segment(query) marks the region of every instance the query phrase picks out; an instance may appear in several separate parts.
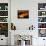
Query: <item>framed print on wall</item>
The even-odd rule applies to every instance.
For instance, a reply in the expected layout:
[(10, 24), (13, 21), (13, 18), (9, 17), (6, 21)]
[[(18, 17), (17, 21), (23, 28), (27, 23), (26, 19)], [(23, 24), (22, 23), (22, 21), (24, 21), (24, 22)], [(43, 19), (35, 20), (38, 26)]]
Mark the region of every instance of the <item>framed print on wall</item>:
[(38, 32), (39, 36), (40, 37), (46, 37), (46, 29), (39, 29), (39, 34)]
[(21, 18), (25, 19), (28, 19), (29, 17), (29, 10), (18, 10), (17, 13), (19, 19), (23, 19)]

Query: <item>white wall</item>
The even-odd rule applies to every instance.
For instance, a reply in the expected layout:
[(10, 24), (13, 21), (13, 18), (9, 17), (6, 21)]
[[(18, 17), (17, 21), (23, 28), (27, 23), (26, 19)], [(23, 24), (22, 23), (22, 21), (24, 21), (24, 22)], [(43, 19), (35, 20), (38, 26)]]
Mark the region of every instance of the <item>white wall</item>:
[[(28, 30), (30, 25), (31, 26), (34, 23), (35, 26), (35, 21), (37, 23), (37, 16), (36, 15), (37, 15), (37, 2), (34, 1), (26, 0), (24, 1), (24, 0), (23, 1), (21, 0), (18, 1), (17, 0), (13, 0), (11, 1), (11, 15), (13, 16), (11, 18), (12, 21), (11, 22), (14, 22), (15, 25), (16, 25), (16, 28), (17, 30)], [(19, 19), (17, 18), (18, 15), (17, 15), (17, 10), (29, 10), (29, 19)], [(33, 3), (32, 3), (33, 2)], [(36, 19), (35, 19), (36, 18)], [(36, 21), (35, 20), (36, 20)]]
[[(15, 25), (17, 30), (16, 29), (15, 34), (18, 34), (19, 32), (19, 34), (23, 32), (23, 34), (26, 34), (28, 30), (29, 31), (28, 28), (29, 26), (33, 24), (35, 26), (35, 30), (32, 31), (30, 30), (32, 33), (33, 39), (32, 40), (33, 44), (32, 42), (33, 46), (43, 46), (44, 44), (43, 43), (43, 38), (38, 38), (38, 28), (37, 30), (38, 24), (38, 17), (37, 19), (38, 15), (38, 3), (46, 3), (46, 0), (11, 0), (11, 22), (15, 24), (13, 25)], [(29, 17), (30, 15), (29, 19), (18, 19), (17, 16), (17, 10), (24, 10), (22, 9), (29, 10)], [(27, 33), (31, 34), (29, 32)], [(41, 45), (42, 43), (43, 45)], [(13, 39), (12, 38), (12, 40), (13, 40)], [(39, 44), (38, 45), (38, 43), (39, 43)]]
[[(37, 9), (38, 9), (38, 2), (40, 3), (41, 2), (41, 3), (46, 3), (46, 0), (11, 0), (11, 22), (13, 22), (16, 25), (16, 28), (17, 28), (16, 32), (15, 32), (16, 34), (19, 33), (20, 34), (21, 33), (21, 34), (23, 33), (23, 34), (27, 34), (27, 32), (28, 32), (28, 34), (30, 34), (30, 32), (28, 32), (29, 31), (28, 28), (29, 26), (33, 24), (35, 26), (35, 30), (33, 30), (32, 35), (35, 36), (35, 37), (32, 39), (33, 40), (33, 46), (40, 46), (40, 44), (43, 44), (41, 46), (44, 46), (44, 43), (45, 41), (43, 41), (43, 38), (38, 38), (38, 37), (36, 37), (36, 36), (38, 36), (38, 30), (37, 30), (38, 25), (37, 25), (38, 21), (37, 21), (37, 16), (38, 14), (37, 14)], [(23, 9), (26, 9), (26, 10), (28, 9), (29, 10), (29, 16), (30, 16), (29, 19), (23, 19), (22, 20), (17, 18), (17, 10), (21, 10), (22, 9), (23, 10)], [(11, 34), (11, 38), (13, 38), (11, 40), (12, 43), (11, 43), (13, 45), (14, 44), (14, 41), (13, 41), (14, 40), (14, 32), (12, 32), (12, 34)], [(0, 0), (0, 3), (7, 3), (8, 2), (8, 0)], [(4, 42), (4, 44), (7, 44)], [(4, 38), (4, 40), (6, 39)], [(9, 12), (10, 15), (10, 12)], [(38, 39), (36, 40), (36, 39)], [(1, 43), (1, 41), (0, 42)], [(27, 31), (26, 30), (27, 30)], [(17, 33), (16, 33), (17, 32)], [(22, 33), (21, 32), (22, 32)], [(12, 37), (13, 36), (13, 37)], [(39, 44), (38, 43), (39, 43)]]
[[(11, 0), (11, 22), (15, 24), (13, 25), (15, 25), (17, 30), (28, 30), (29, 28), (30, 25), (31, 27), (32, 23), (35, 27), (36, 30), (38, 26), (38, 24), (37, 26), (38, 20), (37, 16), (38, 14), (38, 3), (43, 2), (44, 4), (46, 0), (18, 0), (20, 1), (16, 0)], [(28, 10), (29, 10), (29, 19), (19, 19), (17, 18), (18, 14), (17, 16), (17, 10), (25, 10), (23, 9)]]
[(0, 0), (0, 3), (8, 3), (8, 0)]

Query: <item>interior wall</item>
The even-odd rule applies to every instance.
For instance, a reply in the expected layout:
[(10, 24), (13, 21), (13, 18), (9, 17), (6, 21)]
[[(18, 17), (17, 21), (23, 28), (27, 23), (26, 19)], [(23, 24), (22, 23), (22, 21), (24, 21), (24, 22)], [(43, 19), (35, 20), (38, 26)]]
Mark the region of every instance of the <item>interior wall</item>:
[[(31, 25), (37, 25), (35, 23), (37, 23), (37, 2), (36, 1), (24, 0), (22, 1), (23, 0), (17, 1), (17, 0), (13, 0), (13, 1), (11, 1), (11, 15), (13, 16), (11, 18), (12, 21), (11, 22), (14, 22), (14, 24), (16, 27), (17, 30), (28, 30), (30, 25), (31, 26)], [(29, 10), (29, 19), (19, 19), (17, 18), (18, 15), (17, 15), (17, 12), (18, 10)], [(21, 1), (21, 2), (20, 1)], [(15, 3), (14, 3), (15, 2)], [(34, 23), (34, 24), (33, 24)]]
[[(44, 3), (46, 2), (46, 0), (18, 0), (20, 1), (16, 0), (11, 0), (11, 22), (15, 24), (13, 25), (15, 25), (17, 30), (28, 30), (29, 28), (29, 26), (34, 25), (35, 29), (37, 29), (38, 25), (38, 17), (37, 19), (38, 15), (38, 3), (41, 3), (39, 2)], [(19, 16), (17, 14), (18, 10), (29, 10), (29, 19), (20, 19), (16, 18)]]
[[(37, 19), (38, 15), (38, 3), (46, 3), (46, 0), (11, 0), (11, 22), (15, 24), (13, 25), (15, 25), (17, 30), (16, 31), (16, 32), (20, 32), (19, 35), (22, 31), (18, 31), (21, 30), (23, 30), (23, 33), (25, 32), (26, 35), (26, 30), (30, 31), (28, 30), (29, 28), (30, 25), (31, 27), (32, 23), (35, 27), (35, 30), (32, 30), (35, 32), (32, 33), (34, 37), (33, 38), (32, 40), (33, 44), (32, 42), (33, 46), (44, 46), (43, 39), (44, 38), (38, 37), (38, 29), (37, 30), (38, 26), (38, 17)], [(22, 8), (22, 10), (25, 9), (27, 10), (28, 8), (29, 12), (29, 19), (18, 19), (17, 16), (17, 10), (21, 10)], [(37, 37), (35, 37), (36, 35)], [(30, 33), (29, 32), (29, 34), (30, 34)], [(14, 41), (14, 40), (13, 39), (13, 41)], [(38, 43), (39, 43), (39, 44), (38, 45)]]
[(8, 0), (0, 0), (0, 3), (8, 3)]

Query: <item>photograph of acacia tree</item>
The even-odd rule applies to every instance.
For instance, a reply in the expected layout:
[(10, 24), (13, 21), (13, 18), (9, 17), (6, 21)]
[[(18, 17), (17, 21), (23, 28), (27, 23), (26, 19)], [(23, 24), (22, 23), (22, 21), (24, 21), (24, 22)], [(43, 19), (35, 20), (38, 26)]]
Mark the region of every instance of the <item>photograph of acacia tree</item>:
[(28, 20), (29, 16), (29, 10), (18, 10), (18, 18), (21, 18), (19, 19), (23, 18), (23, 19), (27, 18)]

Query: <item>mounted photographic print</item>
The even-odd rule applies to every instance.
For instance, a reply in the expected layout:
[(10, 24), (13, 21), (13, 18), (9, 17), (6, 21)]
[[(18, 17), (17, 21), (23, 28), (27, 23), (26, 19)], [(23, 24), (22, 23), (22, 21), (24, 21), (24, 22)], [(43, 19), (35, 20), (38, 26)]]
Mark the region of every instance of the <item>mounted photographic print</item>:
[(45, 10), (46, 8), (46, 3), (38, 3), (38, 10)]
[(5, 37), (8, 37), (8, 23), (0, 23), (0, 35), (5, 35)]
[(8, 22), (8, 17), (0, 17), (0, 22)]
[(38, 17), (38, 22), (46, 22), (46, 17)]
[(39, 29), (39, 37), (46, 37), (46, 29)]
[(18, 18), (21, 19), (21, 18), (26, 19), (24, 18), (29, 18), (29, 10), (18, 10), (18, 11), (17, 15), (18, 13)]

